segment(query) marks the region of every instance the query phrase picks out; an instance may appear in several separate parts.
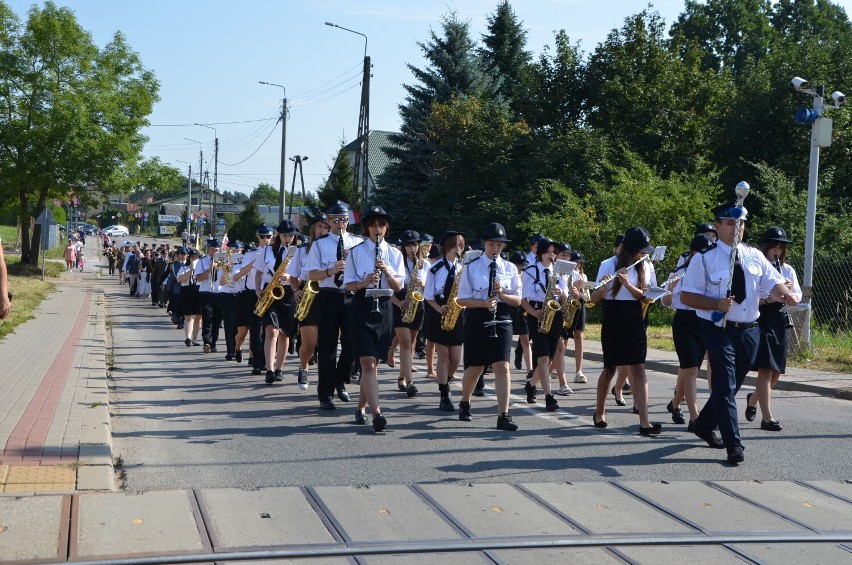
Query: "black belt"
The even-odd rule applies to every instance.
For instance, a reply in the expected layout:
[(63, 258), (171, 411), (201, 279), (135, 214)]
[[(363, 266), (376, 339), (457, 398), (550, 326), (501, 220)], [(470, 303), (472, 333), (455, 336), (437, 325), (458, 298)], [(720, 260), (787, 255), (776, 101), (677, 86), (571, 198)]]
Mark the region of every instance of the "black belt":
[(349, 293), (347, 289), (342, 287), (340, 288), (332, 288), (322, 287), (318, 290), (321, 292), (340, 294), (344, 294)]
[(528, 300), (528, 303), (537, 310), (542, 308), (543, 302), (537, 301), (532, 301)]
[(753, 328), (758, 326), (758, 322), (739, 322), (727, 321), (726, 326), (742, 329), (748, 329)]

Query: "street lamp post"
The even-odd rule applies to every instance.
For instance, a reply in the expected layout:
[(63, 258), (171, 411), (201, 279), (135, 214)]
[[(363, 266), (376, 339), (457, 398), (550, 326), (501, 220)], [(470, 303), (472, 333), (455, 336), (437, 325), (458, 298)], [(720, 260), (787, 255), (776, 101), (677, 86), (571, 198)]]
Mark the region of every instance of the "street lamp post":
[(216, 236), (216, 232), (218, 224), (218, 220), (216, 214), (217, 183), (218, 159), (218, 137), (216, 128), (205, 124), (195, 123), (195, 125), (214, 130), (214, 168), (213, 191), (212, 216), (213, 223), (212, 230), (212, 234), (215, 239)]
[(192, 164), (186, 161), (178, 160), (177, 161), (188, 165), (187, 188), (187, 204), (186, 227), (186, 231), (189, 232), (191, 231), (191, 224), (190, 226), (191, 218), (191, 181), (192, 173), (191, 168)]
[(368, 37), (360, 32), (340, 26), (331, 22), (324, 22), (328, 26), (333, 27), (362, 36), (365, 40), (362, 86), (359, 117), (358, 135), (357, 139), (358, 149), (355, 155), (355, 159), (352, 200), (353, 206), (357, 200), (360, 187), (362, 213), (367, 208), (369, 171), (368, 167), (369, 145), (369, 107), (371, 67), (370, 58), (367, 54)]
[[(303, 199), (303, 205), (306, 198), (304, 183), (303, 170), (302, 162), (308, 160), (308, 156), (295, 155), (294, 157), (290, 157), (289, 160), (294, 162), (294, 171), (291, 189), (290, 205), (288, 211), (288, 219), (292, 218), (294, 196), (296, 176), (296, 171), (298, 170), (300, 174)], [(300, 221), (301, 219), (301, 213), (300, 215)]]
[(262, 84), (282, 88), (283, 92), (282, 109), (280, 119), (282, 123), (282, 132), (280, 166), (279, 187), (279, 223), (284, 217), (285, 198), (286, 188), (285, 183), (286, 151), (286, 130), (287, 106), (286, 88), (282, 85), (259, 80), (259, 84)]
[(846, 96), (838, 91), (832, 92), (833, 105), (825, 106), (824, 100), (825, 88), (822, 84), (811, 88), (807, 80), (795, 76), (791, 81), (796, 91), (813, 96), (813, 109), (799, 108), (795, 115), (795, 122), (801, 125), (812, 124), (809, 163), (808, 189), (803, 286), (803, 300), (810, 304), (806, 310), (803, 330), (804, 340), (808, 348), (812, 349), (811, 322), (813, 298), (813, 272), (818, 174), (821, 147), (829, 147), (831, 143), (832, 120), (823, 116), (825, 109), (837, 109), (846, 103)]

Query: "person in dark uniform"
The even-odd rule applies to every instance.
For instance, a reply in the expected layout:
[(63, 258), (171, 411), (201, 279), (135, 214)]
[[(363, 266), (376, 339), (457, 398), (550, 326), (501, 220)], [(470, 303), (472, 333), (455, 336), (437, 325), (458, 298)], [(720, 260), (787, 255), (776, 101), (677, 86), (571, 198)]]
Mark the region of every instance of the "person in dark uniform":
[(605, 418), (605, 404), (611, 382), (616, 372), (616, 367), (624, 367), (633, 382), (634, 405), (639, 416), (639, 433), (644, 436), (659, 435), (662, 425), (650, 422), (648, 412), (648, 388), (645, 370), (645, 362), (647, 351), (647, 337), (641, 302), (645, 288), (657, 286), (656, 277), (649, 260), (641, 260), (654, 251), (648, 230), (638, 226), (629, 228), (625, 233), (621, 246), (616, 256), (602, 262), (597, 275), (597, 283), (611, 281), (593, 292), (591, 298), (596, 304), (602, 301), (603, 315), (601, 332), (604, 366), (597, 385), (596, 411), (592, 421), (596, 428), (608, 427)]
[[(703, 334), (699, 326), (699, 320), (694, 309), (684, 305), (680, 298), (682, 287), (681, 280), (674, 280), (667, 287), (671, 294), (664, 296), (661, 300), (664, 306), (670, 307), (676, 311), (672, 323), (672, 336), (679, 363), (676, 386), (674, 396), (667, 406), (667, 410), (671, 413), (673, 423), (684, 424), (686, 420), (679, 406), (685, 398), (690, 417), (690, 429), (698, 415), (696, 395), (696, 381), (699, 369), (706, 354), (706, 347)], [(691, 242), (689, 251), (680, 257), (674, 271), (670, 274), (669, 279), (673, 279), (685, 273), (692, 258), (698, 253), (705, 252), (714, 245), (710, 238), (702, 233), (694, 236)]]
[[(360, 383), (360, 393), (355, 418), (356, 424), (366, 423), (365, 407), (370, 405), (374, 431), (379, 432), (385, 428), (387, 421), (380, 408), (377, 369), (378, 359), (387, 353), (393, 334), (393, 319), (390, 300), (391, 293), (399, 291), (405, 278), (402, 253), (383, 239), (389, 230), (390, 216), (380, 206), (371, 206), (362, 217), (363, 230), (368, 239), (353, 247), (347, 259), (344, 274), (344, 283), (348, 291), (354, 293), (348, 313), (349, 331), (353, 356), (360, 361), (362, 372)], [(384, 296), (367, 296), (367, 289), (388, 291)]]
[[(412, 398), (419, 391), (412, 381), (412, 372), (413, 348), (425, 314), (423, 300), (416, 305), (414, 319), (409, 322), (403, 322), (403, 313), (408, 306), (407, 297), (412, 286), (414, 291), (422, 293), (427, 277), (427, 269), (425, 260), (421, 255), (421, 238), (418, 232), (411, 230), (405, 230), (400, 237), (404, 257), (403, 261), (405, 275), (404, 286), (391, 300), (393, 307), (393, 322), (400, 353), (400, 364), (398, 382), (398, 389)], [(388, 354), (389, 362), (393, 357), (393, 346)]]
[(509, 413), (510, 379), (509, 361), (512, 349), (512, 308), (521, 305), (521, 284), (518, 269), (499, 255), (509, 241), (505, 229), (500, 223), (491, 223), (483, 234), (483, 254), (466, 265), (463, 271), (458, 293), (458, 299), (461, 305), (466, 307), (464, 333), (464, 372), (462, 397), (459, 406), (459, 421), (471, 421), (471, 397), (485, 367), (491, 366), (495, 381), (498, 408), (497, 429), (515, 431), (517, 427)]
[[(518, 336), (517, 343), (514, 354), (514, 365), (517, 370), (526, 369), (527, 373), (527, 379), (531, 378), (533, 370), (532, 355), (529, 339), (529, 329), (526, 320), (524, 309), (519, 306), (515, 307), (509, 306), (513, 316), (513, 334)], [(518, 272), (519, 276), (528, 265), (525, 252), (520, 251), (515, 251), (510, 257), (509, 261), (514, 264)]]
[[(544, 305), (546, 300), (551, 299), (556, 300), (561, 306), (567, 298), (568, 292), (565, 278), (555, 275), (553, 262), (556, 255), (557, 243), (544, 238), (538, 240), (536, 262), (525, 268), (522, 274), (522, 297), (521, 306), (526, 312), (535, 370), (533, 377), (524, 384), (528, 403), (535, 403), (535, 393), (537, 382), (545, 393), (545, 407), (547, 411), (555, 411), (559, 406), (552, 393), (550, 385), (550, 375), (551, 361), (557, 352), (563, 324), (561, 308), (555, 312), (549, 331), (545, 333), (539, 331), (540, 323), (545, 317)], [(552, 296), (546, 296), (549, 289)]]
[(186, 262), (187, 251), (183, 248), (178, 248), (174, 253), (172, 260), (166, 267), (166, 278), (163, 284), (169, 297), (168, 304), (168, 310), (171, 314), (172, 318), (178, 329), (183, 329), (184, 325), (184, 317), (180, 301), (180, 297), (182, 290), (182, 286), (178, 278), (178, 274), (181, 268)]
[(427, 303), (424, 320), (423, 331), (427, 340), (435, 344), (437, 355), (437, 377), (439, 385), (440, 400), (439, 409), (443, 411), (455, 412), (455, 407), (450, 396), (449, 381), (458, 366), (461, 359), (464, 325), (464, 311), (460, 313), (453, 329), (446, 331), (441, 329), (442, 318), (450, 309), (448, 302), (461, 265), (459, 259), (465, 247), (464, 237), (462, 233), (454, 231), (447, 231), (439, 238), (442, 258), (432, 265), (428, 272), (424, 293), (424, 299)]
[[(715, 247), (697, 256), (691, 261), (684, 278), (681, 299), (684, 304), (697, 310), (700, 326), (704, 334), (712, 370), (712, 389), (709, 399), (694, 422), (693, 433), (714, 448), (725, 448), (729, 463), (737, 464), (744, 461), (744, 448), (740, 438), (735, 397), (747, 373), (755, 363), (761, 333), (756, 321), (759, 315), (759, 300), (761, 291), (777, 302), (793, 305), (799, 303), (785, 283), (784, 277), (776, 271), (760, 251), (741, 244), (735, 250), (733, 246), (738, 216), (740, 220), (740, 242), (745, 229), (746, 209), (729, 202), (714, 209), (718, 239)], [(718, 439), (713, 430), (718, 426), (723, 440)], [(724, 318), (717, 315), (719, 326), (714, 321), (714, 313), (725, 314)], [(726, 297), (729, 279), (731, 294)], [(730, 268), (733, 259), (734, 269)]]
[(199, 259), (195, 268), (195, 277), (199, 284), (199, 304), (202, 315), (202, 336), (205, 353), (217, 352), (216, 344), (218, 340), (222, 316), (218, 293), (220, 282), (221, 268), (213, 259), (215, 253), (219, 251), (220, 245), (218, 239), (210, 238), (206, 242), (207, 255)]
[(256, 229), (257, 242), (254, 259), (252, 261), (252, 271), (246, 275), (253, 280), (247, 284), (254, 290), (255, 296), (249, 327), (249, 364), (253, 366), (252, 375), (261, 375), (266, 368), (264, 348), (263, 322), (261, 317), (254, 314), (257, 301), (262, 296), (262, 287), (257, 286), (255, 268), (254, 263), (258, 254), (262, 253), (265, 248), (270, 245), (275, 232), (271, 227), (261, 223)]
[(198, 338), (201, 331), (201, 311), (198, 294), (198, 284), (195, 278), (195, 271), (198, 261), (198, 252), (194, 249), (189, 249), (186, 254), (186, 261), (178, 272), (177, 279), (182, 286), (180, 293), (180, 311), (184, 320), (185, 344), (188, 348), (193, 345), (199, 346)]
[[(759, 401), (761, 412), (761, 429), (767, 431), (781, 431), (781, 425), (773, 416), (771, 410), (771, 392), (786, 369), (787, 343), (787, 331), (790, 324), (789, 314), (781, 310), (783, 305), (774, 301), (771, 297), (761, 292), (758, 323), (760, 330), (760, 342), (756, 361), (753, 367), (758, 373), (755, 392), (747, 395), (746, 420), (753, 421), (756, 415), (756, 408)], [(802, 293), (795, 270), (786, 262), (789, 240), (784, 228), (774, 226), (767, 229), (764, 235), (761, 250), (776, 270), (784, 277), (786, 285), (797, 301), (801, 301)]]
[[(236, 289), (235, 318), (236, 333), (234, 358), (237, 363), (243, 363), (242, 346), (248, 336), (249, 338), (249, 346), (251, 350), (252, 328), (253, 318), (258, 317), (253, 313), (257, 300), (253, 267), (257, 248), (254, 243), (248, 243), (243, 246), (243, 256), (233, 258), (234, 263), (232, 277)], [(253, 366), (253, 374), (259, 374), (260, 370), (256, 373)], [(260, 342), (260, 335), (255, 336)]]
[[(315, 300), (318, 316), (318, 354), (317, 358), (318, 374), (317, 396), (322, 410), (334, 410), (333, 396), (336, 389), (338, 398), (345, 403), (350, 400), (344, 384), (351, 379), (352, 355), (348, 325), (348, 307), (352, 298), (343, 284), (343, 275), (349, 250), (363, 239), (347, 232), (350, 210), (348, 204), (338, 201), (326, 210), (331, 230), (329, 234), (317, 238), (312, 244), (305, 267), (309, 280), (319, 281), (319, 293)], [(342, 344), (339, 360), (337, 354), (338, 340)]]
[[(294, 293), (290, 275), (285, 272), (277, 281), (283, 286), (284, 296), (279, 300), (274, 300), (263, 315), (264, 341), (264, 351), (267, 369), (265, 383), (271, 384), (282, 379), (282, 369), (288, 350), (294, 312)], [(283, 219), (279, 224), (274, 242), (257, 252), (255, 260), (255, 287), (262, 289), (258, 293), (259, 299), (266, 286), (272, 283), (272, 279), (281, 264), (285, 259), (298, 231), (293, 220)]]

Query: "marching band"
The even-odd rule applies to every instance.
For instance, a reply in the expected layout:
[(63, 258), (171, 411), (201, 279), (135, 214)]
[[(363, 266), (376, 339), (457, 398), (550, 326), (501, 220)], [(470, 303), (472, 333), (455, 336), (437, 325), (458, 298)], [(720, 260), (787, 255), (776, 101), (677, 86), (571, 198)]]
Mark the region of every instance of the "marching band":
[[(528, 370), (524, 387), (528, 404), (536, 404), (539, 387), (544, 395), (544, 411), (559, 409), (555, 394), (570, 395), (563, 356), (569, 339), (574, 340), (576, 384), (588, 382), (581, 369), (586, 309), (600, 303), (603, 368), (597, 383), (593, 427), (607, 428), (606, 403), (611, 388), (618, 402), (622, 384), (611, 385), (618, 372), (630, 380), (640, 436), (660, 435), (663, 425), (650, 421), (645, 370), (647, 307), (656, 301), (675, 310), (672, 332), (680, 366), (676, 394), (666, 408), (677, 425), (687, 423), (680, 406), (685, 399), (689, 414), (688, 429), (712, 447), (727, 448), (730, 463), (743, 461), (733, 398), (747, 369), (759, 370), (763, 381), (757, 395), (749, 394), (745, 419), (753, 421), (758, 402), (763, 413), (762, 430), (781, 430), (769, 408), (770, 390), (784, 370), (785, 308), (802, 298), (795, 272), (785, 263), (787, 238), (783, 228), (773, 227), (764, 236), (763, 254), (734, 240), (733, 231), (744, 229), (745, 213), (740, 200), (715, 209), (716, 224), (700, 224), (689, 247), (661, 289), (651, 260), (662, 251), (651, 244), (651, 233), (639, 226), (629, 227), (618, 240), (615, 254), (601, 263), (594, 283), (587, 280), (582, 252), (537, 233), (530, 240), (530, 252), (504, 253), (509, 240), (502, 224), (489, 224), (472, 250), (461, 231), (446, 230), (438, 239), (409, 229), (402, 231), (396, 246), (387, 241), (392, 216), (379, 206), (368, 207), (361, 219), (363, 237), (348, 232), (351, 210), (340, 200), (314, 219), (304, 245), (297, 245), (299, 230), (291, 220), (283, 220), (275, 230), (263, 225), (257, 227), (257, 243), (236, 243), (224, 252), (215, 238), (206, 241), (206, 253), (200, 257), (194, 249), (177, 248), (168, 255), (156, 253), (152, 266), (153, 304), (166, 305), (187, 346), (202, 345), (205, 353), (216, 353), (220, 324), (224, 324), (227, 361), (243, 362), (243, 347), (248, 339), (248, 361), (254, 375), (265, 373), (268, 386), (280, 381), (286, 357), (298, 342), (298, 387), (307, 391), (310, 365), (317, 362), (316, 392), (320, 410), (335, 410), (334, 395), (343, 403), (350, 401), (346, 385), (357, 379), (360, 389), (354, 422), (366, 425), (369, 406), (374, 432), (384, 431), (388, 421), (380, 406), (378, 367), (383, 361), (392, 366), (399, 347), (398, 390), (410, 397), (417, 395), (412, 364), (421, 332), (438, 357), (435, 367), (440, 411), (457, 412), (449, 387), (461, 362), (464, 372), (458, 419), (472, 421), (471, 399), (481, 394), (482, 375), (492, 372), (497, 403), (497, 429), (512, 431), (519, 429), (510, 414), (510, 359), (516, 334), (515, 368)], [(709, 358), (711, 398), (701, 411), (696, 404), (696, 377), (705, 358)], [(553, 371), (559, 375), (560, 389), (550, 388)]]

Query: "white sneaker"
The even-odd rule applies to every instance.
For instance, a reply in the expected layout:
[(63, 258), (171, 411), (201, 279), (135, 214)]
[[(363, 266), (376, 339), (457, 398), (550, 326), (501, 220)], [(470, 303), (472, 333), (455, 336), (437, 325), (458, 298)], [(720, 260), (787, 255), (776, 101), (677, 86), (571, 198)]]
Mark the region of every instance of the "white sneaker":
[(561, 387), (558, 391), (554, 392), (559, 395), (566, 396), (573, 394), (573, 390), (566, 384)]
[(576, 383), (587, 383), (588, 381), (586, 376), (582, 371), (578, 371), (576, 374), (574, 381)]

